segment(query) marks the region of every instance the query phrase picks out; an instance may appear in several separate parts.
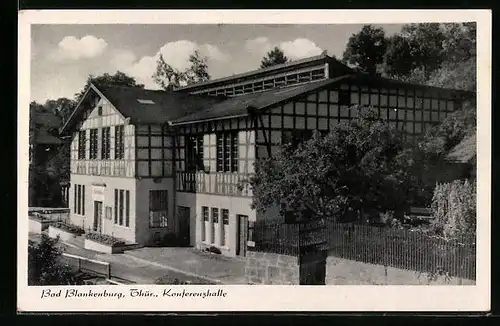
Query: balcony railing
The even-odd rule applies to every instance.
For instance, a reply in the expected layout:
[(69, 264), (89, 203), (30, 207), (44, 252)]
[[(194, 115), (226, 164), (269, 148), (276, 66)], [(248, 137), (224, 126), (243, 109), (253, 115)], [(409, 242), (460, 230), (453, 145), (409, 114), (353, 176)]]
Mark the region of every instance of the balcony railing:
[(130, 162), (125, 160), (117, 160), (103, 161), (99, 160), (95, 161), (89, 160), (83, 161), (73, 161), (71, 164), (71, 173), (89, 175), (117, 176), (123, 177), (128, 176), (133, 176), (133, 171), (130, 169), (128, 169), (131, 175), (127, 175), (127, 167)]
[(176, 176), (177, 188), (178, 191), (183, 192), (204, 193), (237, 196), (251, 196), (251, 190), (248, 182), (250, 175), (246, 174), (228, 173), (218, 172), (214, 173), (194, 172), (177, 172)]

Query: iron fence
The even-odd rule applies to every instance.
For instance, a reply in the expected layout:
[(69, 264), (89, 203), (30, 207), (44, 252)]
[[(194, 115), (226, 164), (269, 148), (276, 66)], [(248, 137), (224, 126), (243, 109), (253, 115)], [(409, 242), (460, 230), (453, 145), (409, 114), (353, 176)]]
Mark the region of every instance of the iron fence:
[[(329, 255), (346, 259), (427, 273), (443, 273), (452, 277), (471, 279), (476, 279), (476, 251), (475, 238), (471, 237), (449, 240), (433, 236), (421, 231), (414, 231), (404, 228), (393, 228), (326, 221), (326, 242)], [(303, 241), (299, 235), (300, 226), (296, 224), (285, 224), (281, 221), (271, 220), (257, 221), (254, 226), (254, 238), (255, 246), (249, 250), (298, 256), (299, 252), (299, 240)], [(325, 236), (318, 233), (311, 236)]]

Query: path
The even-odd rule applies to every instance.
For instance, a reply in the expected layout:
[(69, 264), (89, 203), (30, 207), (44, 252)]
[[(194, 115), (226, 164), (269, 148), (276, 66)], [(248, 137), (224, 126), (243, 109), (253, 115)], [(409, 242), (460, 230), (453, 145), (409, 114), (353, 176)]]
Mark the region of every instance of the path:
[[(110, 263), (112, 276), (132, 281), (139, 284), (153, 284), (161, 277), (176, 278), (196, 284), (221, 284), (244, 284), (244, 262), (240, 260), (206, 254), (191, 248), (144, 248), (126, 251), (122, 254), (106, 254), (83, 249), (83, 238), (78, 238), (64, 245), (64, 249), (67, 253)], [(41, 235), (29, 234), (30, 240), (39, 241)]]

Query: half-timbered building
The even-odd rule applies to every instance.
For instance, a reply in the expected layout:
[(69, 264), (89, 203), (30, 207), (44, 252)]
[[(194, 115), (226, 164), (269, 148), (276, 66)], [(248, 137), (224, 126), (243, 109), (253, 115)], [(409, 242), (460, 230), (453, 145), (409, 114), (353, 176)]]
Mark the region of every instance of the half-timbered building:
[(327, 132), (337, 124), (356, 116), (357, 110), (349, 110), (353, 105), (370, 106), (397, 128), (404, 130), (407, 138), (413, 139), (460, 107), (464, 100), (475, 95), (467, 92), (410, 84), (356, 73), (333, 58), (323, 55), (229, 77), (179, 88), (172, 92), (153, 91), (121, 87), (91, 87), (62, 130), (72, 133), (70, 206), (74, 222), (136, 243), (151, 244), (169, 232), (175, 233), (188, 244), (201, 249), (214, 246), (227, 255), (245, 255), (247, 246), (252, 246), (253, 222), (279, 211), (260, 214), (251, 209), (252, 193), (247, 181), (252, 174), (256, 160), (271, 156), (285, 143), (297, 143), (311, 136), (314, 130)]

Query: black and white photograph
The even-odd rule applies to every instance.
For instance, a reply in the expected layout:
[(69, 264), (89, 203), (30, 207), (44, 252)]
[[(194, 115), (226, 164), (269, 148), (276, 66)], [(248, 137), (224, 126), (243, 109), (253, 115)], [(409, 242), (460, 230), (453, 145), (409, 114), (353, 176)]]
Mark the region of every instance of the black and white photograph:
[[(28, 37), (18, 59), (28, 64), (20, 74), (20, 134), (19, 156), (26, 155), (19, 186), (25, 200), (19, 202), (19, 255), (24, 258), (18, 280), (41, 306), (65, 304), (77, 305), (91, 298), (100, 307), (138, 307), (131, 300), (140, 300), (146, 310), (162, 305), (162, 300), (177, 298), (176, 305), (189, 305), (192, 299), (215, 309), (237, 299), (236, 291), (263, 291), (251, 301), (276, 300), (278, 288), (288, 291), (321, 291), (320, 298), (357, 288), (363, 304), (379, 300), (371, 295), (410, 286), (416, 291), (462, 291), (463, 305), (474, 305), (464, 291), (481, 290), (482, 304), (488, 309), (489, 257), (477, 258), (489, 252), (490, 126), (480, 127), (490, 116), (490, 47), (485, 43), (480, 61), (481, 31), (492, 33), (489, 13), (461, 11), (463, 20), (451, 10), (445, 16), (407, 13), (393, 22), (394, 14), (333, 13), (330, 22), (311, 16), (290, 24), (290, 17), (281, 22), (271, 15), (267, 22), (254, 12), (255, 23), (240, 22), (229, 14), (203, 22), (209, 12), (197, 12), (201, 20), (175, 23), (175, 12), (138, 22), (83, 19), (76, 22), (45, 18), (23, 24)], [(479, 194), (486, 205), (478, 210)], [(487, 17), (481, 30), (478, 17)]]

